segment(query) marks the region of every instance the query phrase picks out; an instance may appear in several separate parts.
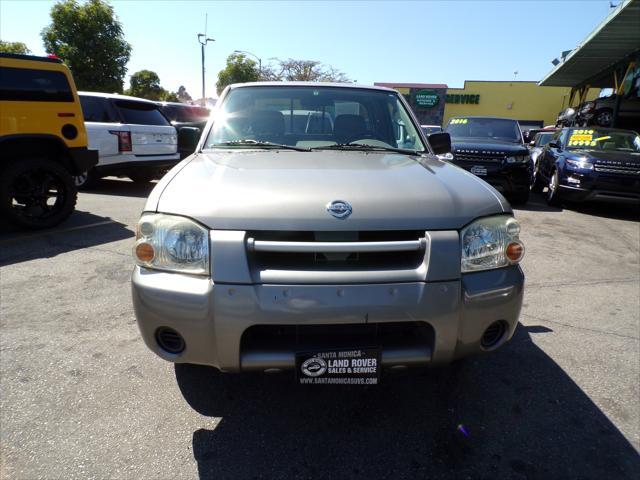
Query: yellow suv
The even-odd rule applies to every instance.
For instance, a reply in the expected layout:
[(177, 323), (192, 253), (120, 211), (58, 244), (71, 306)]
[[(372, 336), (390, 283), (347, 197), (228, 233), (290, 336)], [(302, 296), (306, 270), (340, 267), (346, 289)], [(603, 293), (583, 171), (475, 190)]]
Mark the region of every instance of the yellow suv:
[(0, 217), (20, 226), (30, 228), (48, 228), (62, 222), (73, 212), (77, 197), (77, 191), (73, 177), (92, 168), (98, 161), (97, 151), (87, 149), (87, 136), (82, 112), (74, 81), (68, 68), (57, 58), (9, 54), (0, 54)]

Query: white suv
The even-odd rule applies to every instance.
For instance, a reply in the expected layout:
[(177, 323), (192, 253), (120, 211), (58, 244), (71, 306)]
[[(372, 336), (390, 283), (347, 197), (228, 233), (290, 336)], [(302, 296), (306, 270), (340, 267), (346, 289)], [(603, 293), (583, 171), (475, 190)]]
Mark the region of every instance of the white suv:
[(90, 149), (99, 150), (99, 163), (95, 167), (76, 178), (77, 188), (88, 188), (95, 184), (100, 178), (111, 175), (128, 177), (135, 182), (147, 182), (161, 176), (162, 172), (179, 162), (180, 158), (177, 147), (177, 134), (175, 129), (159, 109), (156, 103), (148, 100), (121, 95), (91, 92), (79, 92), (80, 101), (83, 111)]

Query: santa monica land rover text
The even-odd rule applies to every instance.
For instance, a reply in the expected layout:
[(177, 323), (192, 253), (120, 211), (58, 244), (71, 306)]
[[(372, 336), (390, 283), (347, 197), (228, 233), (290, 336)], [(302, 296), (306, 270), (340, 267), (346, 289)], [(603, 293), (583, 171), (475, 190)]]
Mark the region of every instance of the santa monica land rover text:
[(293, 370), (301, 383), (376, 384), (383, 368), (442, 365), (471, 354), (495, 350), (510, 339), (516, 327), (522, 303), (524, 279), (519, 263), (525, 252), (510, 205), (495, 189), (474, 175), (436, 156), (450, 150), (450, 140), (445, 132), (425, 136), (403, 98), (394, 90), (378, 87), (290, 82), (231, 85), (222, 95), (193, 154), (172, 169), (152, 191), (137, 227), (132, 293), (139, 328), (148, 347), (166, 361), (210, 365), (227, 372)]

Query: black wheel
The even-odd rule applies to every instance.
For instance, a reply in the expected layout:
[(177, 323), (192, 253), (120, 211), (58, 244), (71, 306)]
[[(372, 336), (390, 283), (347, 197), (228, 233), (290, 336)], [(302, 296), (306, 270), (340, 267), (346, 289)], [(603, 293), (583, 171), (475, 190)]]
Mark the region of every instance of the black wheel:
[(11, 222), (22, 227), (36, 229), (53, 227), (66, 219), (73, 212), (77, 198), (77, 192), (72, 175), (56, 162), (45, 158), (29, 158), (14, 160), (4, 168), (0, 177), (0, 215), (7, 218)]
[(534, 180), (531, 189), (532, 192), (537, 193), (542, 193), (544, 189), (545, 186), (544, 181), (541, 176), (539, 171), (535, 171), (534, 174)]
[(609, 109), (604, 109), (597, 111), (594, 115), (593, 120), (596, 125), (604, 127), (610, 127), (612, 123), (613, 117), (613, 111)]
[(94, 169), (92, 169), (86, 172), (85, 172), (80, 175), (74, 176), (74, 182), (78, 190), (87, 190), (95, 187), (101, 178)]
[(550, 177), (548, 185), (548, 189), (546, 199), (547, 203), (552, 206), (559, 206), (562, 204), (560, 191), (559, 184), (559, 174), (556, 169)]
[(530, 193), (529, 189), (526, 191), (522, 192), (514, 193), (510, 195), (510, 200), (512, 204), (519, 205), (523, 205), (527, 203), (529, 199)]
[(151, 182), (154, 178), (154, 175), (149, 173), (137, 173), (135, 174), (129, 174), (128, 177), (135, 183), (147, 183)]

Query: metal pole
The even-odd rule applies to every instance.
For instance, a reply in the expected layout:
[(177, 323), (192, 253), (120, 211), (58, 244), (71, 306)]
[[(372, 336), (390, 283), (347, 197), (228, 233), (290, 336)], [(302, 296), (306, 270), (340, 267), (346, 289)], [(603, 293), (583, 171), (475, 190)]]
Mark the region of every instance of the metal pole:
[(206, 106), (205, 87), (205, 44), (202, 44), (201, 47), (202, 70), (202, 106)]

